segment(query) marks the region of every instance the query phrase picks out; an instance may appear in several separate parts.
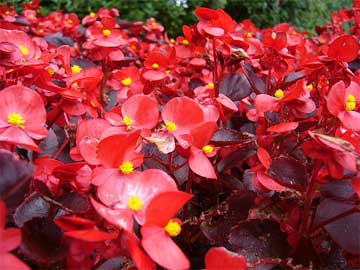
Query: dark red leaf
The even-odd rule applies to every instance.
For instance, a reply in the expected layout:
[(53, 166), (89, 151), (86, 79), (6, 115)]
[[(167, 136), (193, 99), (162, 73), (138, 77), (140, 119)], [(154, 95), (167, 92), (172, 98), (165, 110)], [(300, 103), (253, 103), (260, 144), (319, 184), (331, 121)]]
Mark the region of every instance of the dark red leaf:
[(223, 128), (219, 128), (215, 133), (211, 139), (211, 143), (217, 146), (224, 146), (238, 144), (248, 144), (255, 141), (255, 137), (251, 134), (237, 131), (233, 129)]
[(221, 81), (220, 86), (220, 93), (221, 93), (230, 98), (231, 100), (236, 101), (240, 100), (250, 95), (252, 89), (250, 84), (247, 79), (243, 74), (235, 73), (230, 73), (225, 76), (225, 78)]
[(291, 188), (299, 190), (304, 190), (307, 183), (307, 174), (306, 167), (299, 161), (295, 159), (287, 157), (279, 157), (281, 158), (274, 159), (271, 164), (270, 168), (268, 170), (268, 174), (272, 177), (282, 185)]

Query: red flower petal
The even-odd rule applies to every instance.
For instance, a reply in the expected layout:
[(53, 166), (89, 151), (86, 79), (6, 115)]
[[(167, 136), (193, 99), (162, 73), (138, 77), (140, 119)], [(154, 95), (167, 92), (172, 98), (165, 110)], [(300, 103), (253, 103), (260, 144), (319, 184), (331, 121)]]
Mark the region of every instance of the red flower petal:
[(31, 150), (38, 152), (42, 152), (42, 151), (35, 143), (20, 127), (12, 126), (7, 128), (2, 132), (0, 134), (0, 141), (4, 141), (12, 144), (17, 145), (23, 146)]
[(149, 256), (158, 264), (167, 269), (172, 270), (184, 270), (190, 268), (190, 263), (189, 261), (182, 251), (165, 231), (164, 228), (156, 226), (143, 226), (141, 229), (142, 239), (141, 243), (143, 247)]
[(109, 240), (114, 239), (118, 236), (118, 232), (109, 233), (94, 229), (90, 229), (86, 230), (82, 230), (70, 231), (64, 233), (64, 235), (72, 238), (88, 242), (96, 242)]
[(330, 57), (333, 59), (340, 61), (349, 62), (353, 61), (358, 55), (359, 49), (358, 41), (357, 40), (354, 36), (350, 35), (342, 35), (334, 40), (329, 46), (328, 55)]
[(205, 260), (206, 270), (246, 270), (247, 266), (245, 257), (236, 253), (231, 252), (225, 248), (223, 247), (217, 247), (213, 248), (210, 248), (205, 257)]
[(192, 171), (201, 176), (207, 178), (215, 179), (217, 178), (213, 165), (203, 151), (197, 148), (193, 147), (192, 146), (190, 151), (191, 151), (189, 159), (189, 166)]
[(213, 135), (217, 129), (217, 124), (214, 122), (205, 122), (196, 126), (191, 130), (191, 134), (193, 138), (193, 140), (192, 145), (200, 149), (207, 144), (208, 144)]
[(298, 123), (296, 122), (286, 122), (282, 123), (272, 126), (267, 129), (268, 132), (282, 133), (294, 130), (298, 127)]
[(146, 221), (145, 225), (156, 225), (160, 227), (165, 227), (170, 219), (174, 217), (174, 216), (183, 206), (185, 204), (194, 196), (185, 192), (177, 191), (172, 191), (168, 192), (161, 193), (155, 196), (150, 203), (147, 208), (146, 213)]
[(30, 270), (31, 268), (29, 267), (19, 259), (17, 257), (10, 253), (4, 253), (0, 254), (0, 269), (22, 270)]
[(150, 96), (140, 95), (134, 95), (127, 100), (122, 106), (121, 110), (123, 117), (128, 116), (133, 120), (133, 126), (140, 128), (145, 128), (152, 129), (157, 125), (159, 116), (158, 104), (156, 100)]
[(0, 253), (7, 252), (15, 249), (20, 245), (21, 241), (21, 232), (19, 229), (15, 228), (7, 228), (9, 229), (1, 230), (0, 231)]
[(270, 167), (272, 159), (267, 150), (261, 147), (259, 147), (257, 151), (257, 156), (259, 160), (266, 169), (268, 169)]

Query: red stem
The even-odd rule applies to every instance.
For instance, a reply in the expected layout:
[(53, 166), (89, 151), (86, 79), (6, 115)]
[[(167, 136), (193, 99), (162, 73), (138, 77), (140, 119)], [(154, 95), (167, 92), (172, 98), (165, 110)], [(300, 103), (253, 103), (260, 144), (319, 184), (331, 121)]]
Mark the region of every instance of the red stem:
[(213, 77), (215, 93), (215, 97), (218, 97), (219, 93), (218, 77), (217, 70), (218, 63), (217, 62), (216, 45), (216, 41), (214, 37), (212, 40), (212, 46), (214, 62), (213, 71)]

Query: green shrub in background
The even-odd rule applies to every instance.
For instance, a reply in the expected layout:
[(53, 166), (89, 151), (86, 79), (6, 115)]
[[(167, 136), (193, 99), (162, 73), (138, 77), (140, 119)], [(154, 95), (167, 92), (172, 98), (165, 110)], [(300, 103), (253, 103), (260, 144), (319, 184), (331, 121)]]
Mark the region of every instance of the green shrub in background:
[[(121, 18), (130, 21), (141, 20), (145, 20), (150, 17), (154, 17), (164, 25), (170, 36), (182, 35), (182, 25), (186, 24), (191, 25), (197, 21), (193, 13), (194, 9), (200, 6), (215, 8), (222, 8), (236, 20), (240, 21), (246, 18), (250, 18), (257, 26), (262, 28), (269, 27), (281, 22), (287, 22), (296, 26), (301, 30), (308, 30), (313, 33), (315, 25), (323, 25), (329, 22), (332, 11), (342, 8), (347, 8), (351, 7), (353, 0), (111, 0), (107, 1), (103, 0), (42, 0), (41, 4), (43, 8), (42, 12), (45, 14), (55, 10), (61, 9), (67, 12), (73, 12), (82, 17), (91, 11), (95, 11), (102, 7), (115, 7), (119, 9)], [(4, 2), (15, 5), (20, 10), (23, 1), (15, 0), (8, 0)]]

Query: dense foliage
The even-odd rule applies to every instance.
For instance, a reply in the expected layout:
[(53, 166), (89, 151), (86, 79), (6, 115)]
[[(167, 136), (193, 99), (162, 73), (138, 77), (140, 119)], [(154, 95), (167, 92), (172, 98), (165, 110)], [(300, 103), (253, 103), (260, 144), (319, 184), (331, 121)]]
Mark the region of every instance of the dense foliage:
[[(153, 17), (157, 18), (159, 22), (166, 26), (167, 32), (172, 36), (181, 35), (181, 28), (183, 24), (190, 25), (196, 23), (196, 17), (193, 12), (197, 7), (222, 8), (236, 20), (240, 21), (247, 18), (251, 19), (257, 26), (262, 28), (274, 26), (275, 24), (286, 22), (296, 26), (299, 30), (306, 30), (314, 33), (315, 26), (320, 25), (325, 25), (332, 12), (341, 8), (351, 8), (352, 0), (281, 0), (204, 0), (188, 0), (184, 1), (168, 0), (111, 0), (107, 1), (99, 0), (42, 0), (42, 14), (47, 14), (52, 11), (62, 9), (68, 12), (73, 12), (82, 17), (91, 12), (103, 7), (109, 8), (114, 7), (119, 9), (121, 13), (121, 18), (130, 21), (134, 21), (139, 20), (144, 21), (148, 18)], [(20, 10), (22, 6), (23, 0), (7, 0), (6, 2), (13, 4)]]
[(334, 12), (328, 24), (317, 28), (318, 36), (310, 37), (287, 23), (260, 30), (249, 19), (237, 23), (222, 9), (196, 8), (196, 24), (182, 26), (183, 33), (175, 39), (169, 38), (163, 25), (153, 18), (134, 22), (122, 21), (117, 8), (102, 8), (81, 18), (76, 14), (57, 10), (46, 15), (40, 13), (39, 0), (24, 3), (22, 14), (4, 3), (0, 10), (0, 269), (197, 269), (218, 270), (271, 269), (305, 270), (320, 269), (354, 270), (360, 268), (360, 69), (359, 48), (360, 26), (360, 1), (356, 0), (351, 8)]

